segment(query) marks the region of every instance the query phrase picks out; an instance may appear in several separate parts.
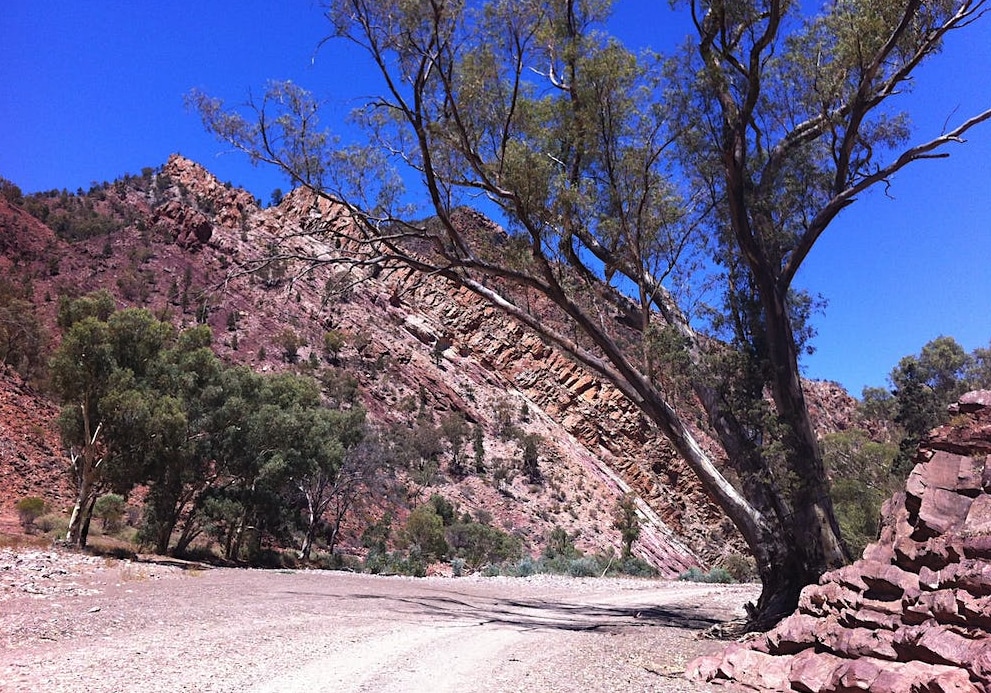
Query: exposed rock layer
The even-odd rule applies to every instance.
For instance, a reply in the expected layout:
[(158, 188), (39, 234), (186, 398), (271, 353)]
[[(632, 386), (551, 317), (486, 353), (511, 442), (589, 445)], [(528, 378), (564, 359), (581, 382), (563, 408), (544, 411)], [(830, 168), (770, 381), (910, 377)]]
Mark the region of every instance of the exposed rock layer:
[(991, 448), (991, 390), (965, 394), (956, 408), (950, 424), (935, 430), (921, 449), (905, 489), (886, 502), (879, 540), (866, 549), (861, 561), (824, 575), (819, 584), (805, 588), (797, 612), (768, 633), (747, 644), (733, 644), (723, 654), (697, 660), (688, 671), (691, 677), (704, 680), (730, 679), (744, 688), (763, 691), (802, 691), (816, 693), (867, 690), (877, 693), (928, 691), (991, 691), (991, 472), (987, 456)]

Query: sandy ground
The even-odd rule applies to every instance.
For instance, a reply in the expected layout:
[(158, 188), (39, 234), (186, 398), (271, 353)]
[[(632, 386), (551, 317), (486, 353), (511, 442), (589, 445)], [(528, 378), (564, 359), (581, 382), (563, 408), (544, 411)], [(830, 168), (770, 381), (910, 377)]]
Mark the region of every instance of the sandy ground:
[(676, 582), (536, 576), (529, 578), (402, 578), (319, 571), (273, 571), (185, 568), (34, 550), (0, 550), (0, 690), (6, 692), (216, 691), (370, 691), (707, 691), (715, 687), (690, 683), (680, 676), (689, 660), (721, 645), (696, 635), (714, 623), (741, 616), (741, 604), (757, 597), (754, 585), (718, 586)]

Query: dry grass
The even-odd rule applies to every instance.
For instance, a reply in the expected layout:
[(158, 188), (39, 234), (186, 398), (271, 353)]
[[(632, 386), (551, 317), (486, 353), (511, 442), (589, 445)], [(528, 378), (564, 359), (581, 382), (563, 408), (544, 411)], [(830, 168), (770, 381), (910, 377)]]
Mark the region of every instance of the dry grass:
[(25, 548), (49, 548), (51, 545), (51, 539), (43, 535), (12, 534), (0, 532), (0, 548), (20, 549)]

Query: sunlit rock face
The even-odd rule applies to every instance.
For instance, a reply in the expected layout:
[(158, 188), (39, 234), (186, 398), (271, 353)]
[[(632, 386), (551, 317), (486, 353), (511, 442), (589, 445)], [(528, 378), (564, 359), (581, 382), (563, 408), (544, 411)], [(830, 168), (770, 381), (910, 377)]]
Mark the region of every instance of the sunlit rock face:
[(701, 680), (731, 680), (744, 689), (822, 693), (861, 690), (883, 693), (926, 691), (991, 691), (991, 463), (991, 391), (969, 392), (954, 406), (950, 423), (935, 430), (920, 449), (906, 488), (885, 503), (879, 540), (866, 548), (861, 560), (826, 575), (803, 592), (797, 612), (768, 633), (747, 644), (734, 644), (721, 654), (694, 661), (688, 675)]

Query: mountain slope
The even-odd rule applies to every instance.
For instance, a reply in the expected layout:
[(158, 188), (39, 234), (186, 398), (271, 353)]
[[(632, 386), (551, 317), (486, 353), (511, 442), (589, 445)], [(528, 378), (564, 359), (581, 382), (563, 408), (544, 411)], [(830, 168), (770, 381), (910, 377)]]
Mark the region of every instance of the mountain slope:
[[(28, 282), (44, 323), (53, 326), (56, 297), (107, 288), (122, 305), (144, 306), (183, 327), (204, 321), (213, 328), (215, 348), (222, 357), (264, 371), (292, 368), (318, 375), (349, 373), (373, 422), (411, 428), (419, 416), (436, 423), (453, 411), (484, 430), (485, 472), (460, 479), (439, 469), (429, 480), (405, 479), (408, 505), (438, 491), (464, 510), (490, 512), (494, 523), (521, 536), (531, 551), (539, 551), (552, 526), (563, 526), (587, 551), (618, 550), (621, 540), (610, 515), (618, 497), (634, 492), (644, 529), (634, 551), (670, 576), (696, 564), (711, 564), (740, 549), (739, 538), (677, 455), (619, 393), (468, 292), (406, 271), (342, 268), (335, 240), (307, 234), (315, 224), (347, 224), (346, 217), (298, 190), (277, 205), (263, 210), (248, 192), (221, 183), (196, 163), (174, 155), (160, 171), (147, 170), (79, 197), (56, 193), (23, 205), (49, 226), (0, 200), (4, 266)], [(58, 467), (56, 445), (49, 434), (46, 455), (27, 455), (39, 469), (18, 478), (29, 479), (39, 495), (64, 499), (66, 488), (39, 470)], [(519, 432), (538, 436), (543, 485), (529, 483), (521, 471)], [(275, 245), (325, 258), (326, 263), (299, 275), (288, 258), (251, 264)], [(0, 494), (0, 515), (10, 515), (14, 501), (29, 490), (27, 480)], [(48, 426), (55, 408), (40, 398), (29, 407), (36, 426)], [(482, 219), (469, 220), (498, 241), (501, 230)], [(18, 453), (2, 451), (0, 469), (8, 474)], [(831, 392), (832, 402), (821, 410), (834, 416), (845, 393)], [(365, 519), (370, 522), (381, 508), (371, 502)], [(361, 532), (360, 520), (347, 533), (353, 542)], [(13, 386), (2, 379), (0, 388), (10, 400)], [(13, 423), (4, 417), (0, 429), (14, 432)]]

